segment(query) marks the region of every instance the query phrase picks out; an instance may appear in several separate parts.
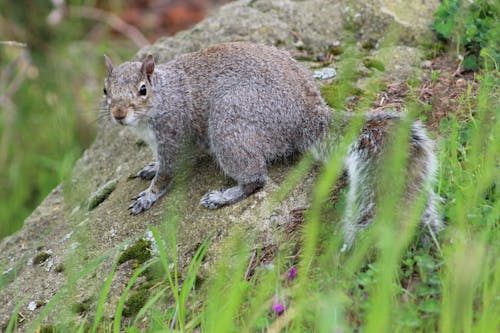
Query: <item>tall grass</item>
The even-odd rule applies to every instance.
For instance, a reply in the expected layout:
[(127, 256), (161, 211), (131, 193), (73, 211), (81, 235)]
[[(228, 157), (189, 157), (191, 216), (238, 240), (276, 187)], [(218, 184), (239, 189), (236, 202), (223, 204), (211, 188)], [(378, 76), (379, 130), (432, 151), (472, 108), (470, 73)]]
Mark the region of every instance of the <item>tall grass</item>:
[(128, 41), (115, 40), (111, 46), (106, 40), (97, 42), (86, 39), (90, 24), (79, 19), (69, 17), (56, 27), (47, 26), (46, 18), (51, 8), (50, 3), (39, 3), (3, 2), (0, 6), (0, 21), (3, 27), (11, 27), (1, 32), (0, 41), (10, 40), (25, 42), (25, 47), (6, 43), (0, 43), (0, 189), (0, 239), (21, 228), (24, 220), (52, 189), (70, 176), (75, 161), (93, 140), (98, 101), (102, 93), (103, 64), (102, 55), (106, 53), (116, 58), (129, 59), (135, 51)]
[[(411, 116), (395, 137), (397, 143), (388, 155), (382, 178), (390, 181), (391, 187), (379, 201), (379, 209), (372, 227), (361, 233), (351, 251), (341, 252), (342, 236), (329, 219), (335, 215), (325, 204), (333, 182), (338, 178), (347, 146), (353, 139), (362, 122), (355, 122), (320, 175), (312, 196), (311, 208), (307, 211), (298, 258), (284, 242), (279, 247), (272, 265), (257, 267), (254, 275), (249, 278), (246, 273), (253, 248), (253, 238), (235, 231), (229, 239), (212, 277), (199, 287), (195, 284), (198, 269), (207, 249), (207, 242), (201, 245), (181, 279), (177, 266), (175, 229), (185, 201), (176, 199), (161, 232), (153, 228), (163, 279), (133, 320), (122, 321), (121, 311), (127, 298), (126, 292), (122, 295), (112, 329), (99, 321), (114, 270), (110, 273), (98, 303), (91, 331), (114, 331), (139, 332), (139, 319), (150, 318), (145, 331), (156, 332), (258, 332), (330, 332), (334, 331), (397, 332), (496, 332), (500, 326), (498, 298), (500, 287), (498, 216), (500, 212), (497, 189), (499, 148), (498, 142), (498, 73), (492, 71), (483, 73), (475, 107), (468, 122), (452, 117), (441, 124), (443, 135), (440, 144), (440, 172), (437, 186), (441, 196), (447, 200), (442, 211), (448, 227), (440, 237), (440, 248), (419, 246), (416, 235), (423, 201), (418, 201), (415, 207), (401, 207), (400, 193), (404, 186), (405, 148)], [(288, 189), (294, 186), (304, 166), (299, 162), (298, 169), (284, 182)], [(285, 275), (292, 265), (297, 268), (297, 278), (289, 279)], [(127, 291), (146, 267), (141, 265), (131, 279)], [(273, 306), (278, 303), (285, 307), (280, 315)], [(81, 325), (76, 328), (86, 331)], [(141, 331), (145, 323), (141, 320)]]
[[(333, 210), (328, 201), (329, 194), (342, 169), (345, 152), (362, 124), (361, 117), (353, 122), (319, 176), (312, 193), (311, 205), (306, 213), (298, 249), (284, 241), (280, 241), (272, 264), (257, 266), (253, 275), (247, 274), (254, 248), (254, 235), (244, 235), (236, 230), (229, 237), (211, 277), (202, 283), (197, 283), (199, 269), (209, 245), (209, 239), (199, 247), (187, 269), (181, 276), (178, 262), (176, 229), (185, 207), (181, 181), (177, 186), (181, 189), (170, 194), (173, 199), (167, 208), (169, 214), (161, 227), (151, 229), (158, 251), (157, 257), (137, 268), (122, 295), (112, 323), (102, 318), (117, 263), (105, 280), (95, 308), (95, 315), (82, 324), (69, 324), (54, 331), (129, 332), (380, 332), (496, 332), (500, 330), (500, 281), (499, 174), (499, 73), (495, 66), (483, 69), (477, 96), (467, 96), (467, 114), (465, 118), (451, 115), (440, 124), (439, 171), (436, 188), (444, 201), (442, 214), (447, 226), (440, 236), (438, 246), (424, 246), (419, 243), (419, 218), (425, 197), (410, 206), (403, 205), (400, 198), (405, 185), (404, 174), (409, 124), (420, 113), (416, 103), (408, 101), (408, 119), (396, 131), (392, 148), (388, 153), (381, 176), (377, 214), (372, 226), (359, 235), (352, 250), (341, 252), (343, 240), (337, 224), (345, 200), (342, 196)], [(132, 319), (124, 319), (122, 315), (129, 292), (139, 276), (154, 266), (160, 273), (146, 301)], [(350, 52), (349, 64), (332, 93), (324, 98), (331, 104), (343, 109), (346, 98), (353, 93), (354, 68), (361, 59), (360, 55)], [(76, 281), (96, 268), (104, 260), (102, 256), (69, 279), (70, 283), (52, 300), (30, 329), (35, 330)], [(288, 176), (274, 198), (277, 202), (291, 191), (313, 164), (307, 155)], [(367, 92), (358, 106), (357, 112), (365, 112), (374, 95)], [(284, 239), (282, 229), (272, 230), (276, 239)], [(16, 316), (12, 317), (7, 332), (15, 331)], [(293, 266), (297, 269), (297, 278), (286, 275)]]

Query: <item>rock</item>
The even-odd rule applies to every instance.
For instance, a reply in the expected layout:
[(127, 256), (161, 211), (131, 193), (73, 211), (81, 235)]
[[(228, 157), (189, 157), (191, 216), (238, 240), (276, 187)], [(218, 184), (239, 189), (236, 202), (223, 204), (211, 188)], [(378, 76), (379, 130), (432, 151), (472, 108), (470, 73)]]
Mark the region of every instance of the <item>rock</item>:
[[(291, 212), (303, 210), (309, 203), (308, 194), (315, 181), (316, 169), (310, 170), (288, 194), (276, 201), (276, 191), (293, 165), (278, 164), (270, 167), (270, 181), (263, 191), (235, 205), (214, 211), (204, 209), (198, 205), (199, 199), (206, 191), (223, 187), (228, 182), (210, 159), (200, 159), (177, 178), (178, 185), (144, 214), (133, 216), (128, 213), (129, 198), (147, 187), (149, 182), (129, 178), (129, 173), (135, 173), (151, 159), (151, 153), (147, 147), (135, 144), (137, 140), (123, 128), (104, 123), (100, 125), (95, 142), (76, 163), (71, 180), (55, 188), (25, 222), (23, 229), (0, 242), (0, 266), (3, 272), (0, 281), (0, 331), (4, 330), (16, 306), (23, 311), (24, 320), (18, 326), (20, 331), (27, 331), (42, 311), (60, 297), (68, 304), (85, 304), (85, 312), (94, 309), (104, 282), (126, 246), (131, 246), (141, 238), (152, 240), (147, 234), (149, 226), (160, 227), (165, 220), (168, 230), (160, 229), (160, 233), (177, 232), (178, 267), (186, 267), (198, 246), (210, 235), (212, 243), (199, 274), (207, 275), (218, 256), (223, 256), (221, 245), (225, 237), (235, 229), (243, 230), (257, 243), (268, 244), (273, 242), (273, 226), (286, 226), (291, 218)], [(311, 54), (325, 54), (332, 46), (332, 41), (339, 45), (354, 34), (359, 42), (372, 41), (369, 57), (384, 61), (386, 73), (402, 80), (413, 76), (422, 61), (420, 51), (415, 48), (419, 39), (428, 34), (427, 26), (439, 1), (396, 2), (387, 0), (351, 1), (293, 0), (240, 0), (224, 6), (210, 17), (195, 26), (172, 37), (162, 38), (154, 44), (139, 51), (134, 58), (138, 59), (151, 52), (160, 61), (166, 61), (180, 54), (196, 50), (214, 43), (242, 40), (270, 44), (295, 52), (298, 48)], [(129, 260), (117, 266), (104, 315), (110, 317), (133, 271), (134, 260)], [(63, 312), (66, 320), (77, 320), (80, 316), (55, 306), (43, 323), (53, 323), (58, 320), (56, 314)], [(41, 265), (30, 265), (31, 260), (41, 253), (48, 253), (46, 249), (50, 249), (50, 256), (39, 257)], [(396, 42), (396, 46), (387, 46), (387, 39)], [(394, 38), (394, 31), (402, 31), (403, 35)], [(92, 210), (85, 209), (90, 201)]]
[(423, 57), (423, 53), (419, 48), (403, 45), (393, 45), (391, 46), (383, 47), (373, 52), (373, 57), (383, 63), (385, 74), (393, 80), (401, 82), (409, 80), (411, 78), (419, 78), (422, 74), (420, 65)]
[(318, 70), (315, 70), (313, 73), (313, 77), (319, 79), (323, 80), (327, 80), (335, 77), (336, 75), (336, 71), (335, 69), (330, 67), (326, 67)]
[(426, 69), (432, 69), (432, 65), (433, 65), (431, 60), (426, 60), (421, 63), (421, 68)]

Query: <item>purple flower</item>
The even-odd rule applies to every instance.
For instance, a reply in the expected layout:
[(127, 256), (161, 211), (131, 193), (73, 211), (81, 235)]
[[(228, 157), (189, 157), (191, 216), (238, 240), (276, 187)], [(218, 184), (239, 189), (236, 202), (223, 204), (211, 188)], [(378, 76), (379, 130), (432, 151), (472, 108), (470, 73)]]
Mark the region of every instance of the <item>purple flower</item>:
[(287, 275), (287, 279), (291, 281), (292, 280), (296, 277), (297, 271), (296, 266), (292, 266), (288, 271), (286, 277)]
[(273, 303), (271, 308), (273, 312), (278, 313), (276, 314), (280, 315), (284, 312), (285, 308), (284, 304), (278, 301), (278, 299), (275, 295), (273, 298)]

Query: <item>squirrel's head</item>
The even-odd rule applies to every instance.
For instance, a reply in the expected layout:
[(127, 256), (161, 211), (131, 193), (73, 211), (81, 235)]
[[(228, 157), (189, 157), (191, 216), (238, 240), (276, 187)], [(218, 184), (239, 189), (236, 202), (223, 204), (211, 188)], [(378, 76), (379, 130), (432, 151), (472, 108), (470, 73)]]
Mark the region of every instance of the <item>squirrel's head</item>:
[(105, 80), (103, 92), (105, 104), (109, 111), (113, 121), (122, 125), (136, 125), (143, 119), (147, 118), (148, 109), (152, 96), (152, 77), (155, 65), (154, 60), (152, 55), (148, 55), (143, 62), (126, 62), (115, 68), (109, 58), (105, 56), (105, 63), (108, 74)]

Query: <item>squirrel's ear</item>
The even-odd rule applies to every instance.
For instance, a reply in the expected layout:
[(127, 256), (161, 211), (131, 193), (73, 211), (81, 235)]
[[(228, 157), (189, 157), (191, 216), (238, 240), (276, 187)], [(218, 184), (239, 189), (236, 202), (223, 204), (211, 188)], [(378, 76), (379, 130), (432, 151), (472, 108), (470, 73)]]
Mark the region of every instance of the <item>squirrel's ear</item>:
[(148, 81), (150, 81), (151, 82), (150, 78), (153, 73), (155, 65), (153, 56), (150, 54), (149, 54), (144, 61), (142, 65), (141, 70), (147, 77)]
[(108, 72), (108, 75), (112, 75), (111, 74), (113, 70), (113, 65), (110, 59), (105, 55), (104, 56), (105, 60), (105, 64)]

